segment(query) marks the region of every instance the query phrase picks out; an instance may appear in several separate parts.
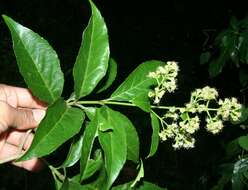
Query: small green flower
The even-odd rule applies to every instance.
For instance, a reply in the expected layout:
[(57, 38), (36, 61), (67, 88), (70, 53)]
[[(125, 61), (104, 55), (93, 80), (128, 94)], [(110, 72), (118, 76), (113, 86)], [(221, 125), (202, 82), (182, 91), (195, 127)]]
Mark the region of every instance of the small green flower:
[(218, 133), (222, 130), (224, 126), (222, 120), (217, 119), (213, 119), (207, 118), (206, 120), (207, 124), (206, 127), (207, 131), (208, 131), (213, 134), (217, 134)]
[(178, 73), (179, 69), (177, 63), (173, 61), (168, 61), (166, 65), (164, 66), (159, 66), (155, 72), (150, 72), (148, 75), (148, 77), (156, 79), (157, 83), (157, 84), (154, 90), (149, 92), (147, 97), (154, 98), (154, 104), (159, 104), (159, 103), (166, 92), (167, 92), (171, 93), (175, 91), (177, 87), (176, 82), (176, 77)]

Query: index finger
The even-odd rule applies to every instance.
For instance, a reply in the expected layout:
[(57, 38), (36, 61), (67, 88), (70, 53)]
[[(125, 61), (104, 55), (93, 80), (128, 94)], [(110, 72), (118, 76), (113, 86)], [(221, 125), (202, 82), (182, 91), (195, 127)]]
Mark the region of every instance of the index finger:
[(39, 98), (34, 97), (30, 91), (31, 90), (29, 90), (25, 88), (11, 86), (0, 84), (0, 100), (6, 101), (9, 104), (14, 107), (34, 108), (44, 109), (46, 108), (46, 104), (38, 99)]

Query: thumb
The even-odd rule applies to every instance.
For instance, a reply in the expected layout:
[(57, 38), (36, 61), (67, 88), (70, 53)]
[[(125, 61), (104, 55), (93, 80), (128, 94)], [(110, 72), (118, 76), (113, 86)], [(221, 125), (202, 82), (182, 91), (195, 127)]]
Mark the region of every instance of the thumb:
[(0, 123), (2, 127), (2, 132), (7, 130), (10, 126), (19, 129), (23, 129), (34, 128), (38, 125), (45, 115), (45, 110), (39, 109), (35, 109), (15, 108), (4, 102), (1, 102), (0, 100)]
[(41, 121), (44, 118), (45, 114), (45, 110), (37, 109), (23, 109), (13, 108), (13, 116), (10, 120), (9, 123), (11, 124), (8, 126), (12, 126), (16, 128), (21, 130), (24, 129), (35, 128)]

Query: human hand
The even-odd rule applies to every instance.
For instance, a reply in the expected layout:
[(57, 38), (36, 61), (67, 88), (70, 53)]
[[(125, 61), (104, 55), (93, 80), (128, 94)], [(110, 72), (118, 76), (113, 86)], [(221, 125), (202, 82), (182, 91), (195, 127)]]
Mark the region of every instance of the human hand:
[[(30, 129), (36, 128), (45, 115), (46, 107), (44, 103), (34, 98), (28, 89), (10, 86), (0, 84), (0, 160), (8, 160), (8, 158), (14, 157), (19, 151), (19, 154), (25, 152), (30, 146), (32, 142), (34, 136)], [(35, 171), (40, 169), (42, 165), (42, 161), (36, 158), (31, 160), (20, 162), (12, 162), (12, 164), (26, 169), (31, 171)], [(30, 134), (26, 132), (29, 130)], [(23, 146), (21, 145), (23, 142)]]

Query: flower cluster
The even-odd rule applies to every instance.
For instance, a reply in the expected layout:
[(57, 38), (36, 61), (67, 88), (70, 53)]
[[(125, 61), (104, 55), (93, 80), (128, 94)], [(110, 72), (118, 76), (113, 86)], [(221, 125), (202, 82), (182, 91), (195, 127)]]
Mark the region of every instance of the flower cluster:
[(186, 133), (185, 130), (184, 130), (177, 125), (176, 123), (171, 123), (173, 124), (167, 125), (167, 128), (163, 130), (159, 133), (159, 135), (162, 141), (165, 141), (169, 139), (169, 138), (173, 138), (174, 139), (173, 148), (177, 149), (182, 148), (187, 148), (185, 149), (193, 148), (195, 143), (195, 139), (191, 136)]
[(223, 120), (228, 120), (230, 118), (234, 121), (238, 121), (238, 120), (241, 116), (241, 111), (240, 113), (241, 108), (241, 104), (239, 104), (236, 98), (232, 98), (230, 99), (226, 98), (223, 100), (219, 100), (218, 105), (219, 103), (220, 107), (218, 110), (217, 114), (221, 116)]
[[(218, 92), (213, 88), (207, 86), (201, 89), (197, 89), (191, 93), (190, 103), (185, 104), (185, 107), (170, 107), (166, 113), (160, 118), (162, 129), (159, 135), (162, 141), (165, 141), (169, 139), (173, 139), (173, 145), (172, 145), (175, 149), (184, 148), (193, 148), (195, 145), (195, 139), (193, 136), (194, 133), (200, 129), (200, 119), (199, 114), (205, 114), (206, 118), (206, 130), (213, 134), (217, 134), (222, 130), (224, 126), (223, 121), (231, 120), (236, 121), (241, 117), (241, 104), (239, 104), (236, 98), (226, 99), (217, 101), (218, 96)], [(210, 102), (215, 103), (217, 108), (209, 108)]]
[(205, 87), (201, 89), (197, 89), (193, 92), (192, 92), (191, 96), (193, 100), (194, 99), (196, 101), (203, 100), (207, 101), (208, 100), (213, 100), (217, 98), (218, 97), (218, 93), (217, 90), (208, 86)]
[(147, 76), (156, 80), (157, 84), (154, 90), (151, 90), (148, 94), (148, 95), (150, 98), (154, 98), (154, 103), (157, 104), (158, 104), (166, 92), (170, 92), (168, 93), (175, 92), (173, 91), (177, 88), (176, 83), (176, 77), (178, 73), (179, 69), (177, 62), (172, 61), (168, 61), (166, 65), (164, 66), (159, 66), (155, 72), (150, 72)]

